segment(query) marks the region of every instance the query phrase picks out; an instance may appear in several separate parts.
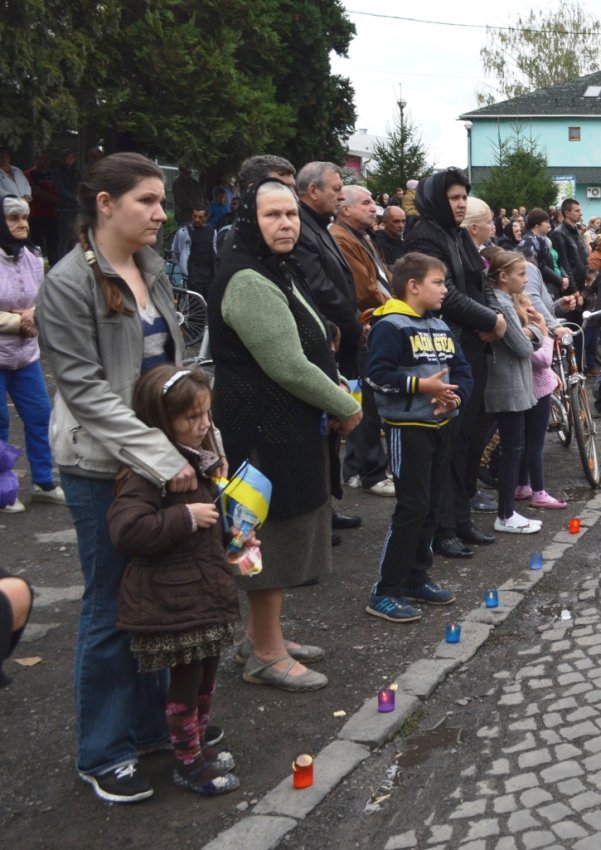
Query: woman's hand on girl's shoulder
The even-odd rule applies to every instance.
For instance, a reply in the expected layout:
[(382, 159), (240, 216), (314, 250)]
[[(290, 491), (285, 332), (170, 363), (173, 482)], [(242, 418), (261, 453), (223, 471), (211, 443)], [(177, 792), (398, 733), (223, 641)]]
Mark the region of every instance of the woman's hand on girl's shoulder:
[(214, 503), (193, 503), (188, 505), (188, 506), (194, 515), (198, 528), (208, 528), (216, 524), (220, 516), (219, 512)]
[(177, 475), (172, 478), (168, 483), (168, 488), (170, 492), (188, 492), (196, 489), (198, 485), (198, 482), (195, 470), (190, 464), (186, 464)]

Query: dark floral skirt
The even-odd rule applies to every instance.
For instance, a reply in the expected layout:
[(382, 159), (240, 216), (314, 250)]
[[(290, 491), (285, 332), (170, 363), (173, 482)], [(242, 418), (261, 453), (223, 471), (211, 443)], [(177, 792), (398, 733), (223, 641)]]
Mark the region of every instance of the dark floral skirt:
[(133, 634), (131, 638), (131, 649), (138, 662), (140, 672), (154, 672), (169, 667), (187, 664), (220, 654), (224, 647), (234, 645), (235, 631), (233, 624), (226, 625), (214, 625), (176, 632)]

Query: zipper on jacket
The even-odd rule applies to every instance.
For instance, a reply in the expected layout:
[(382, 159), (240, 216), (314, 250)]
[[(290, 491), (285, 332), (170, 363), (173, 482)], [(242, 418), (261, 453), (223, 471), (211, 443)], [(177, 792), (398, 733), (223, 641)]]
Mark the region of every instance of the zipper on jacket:
[(166, 479), (157, 474), (156, 471), (147, 464), (141, 461), (125, 449), (121, 449), (119, 453), (126, 461), (131, 466), (135, 469), (145, 470), (148, 478), (159, 485), (161, 489), (161, 495), (166, 496)]

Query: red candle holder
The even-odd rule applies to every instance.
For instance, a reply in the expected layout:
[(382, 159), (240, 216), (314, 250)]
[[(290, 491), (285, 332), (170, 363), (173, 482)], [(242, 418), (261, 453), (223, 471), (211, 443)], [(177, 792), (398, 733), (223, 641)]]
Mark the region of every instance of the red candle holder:
[(570, 534), (578, 534), (581, 529), (581, 522), (579, 518), (570, 518), (568, 525), (568, 530)]
[(300, 754), (292, 764), (293, 778), (293, 786), (296, 790), (313, 786), (314, 776), (313, 758), (307, 754)]

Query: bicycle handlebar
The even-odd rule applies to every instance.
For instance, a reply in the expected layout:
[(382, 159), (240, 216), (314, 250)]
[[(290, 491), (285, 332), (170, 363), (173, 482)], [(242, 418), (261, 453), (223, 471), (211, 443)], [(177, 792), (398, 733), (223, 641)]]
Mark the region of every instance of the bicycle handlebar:
[(597, 317), (601, 316), (601, 310), (591, 311), (586, 310), (585, 312), (584, 310), (582, 315), (583, 321), (583, 328), (589, 320)]

